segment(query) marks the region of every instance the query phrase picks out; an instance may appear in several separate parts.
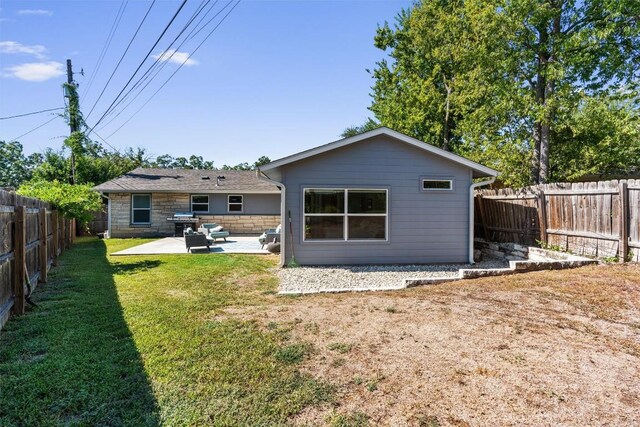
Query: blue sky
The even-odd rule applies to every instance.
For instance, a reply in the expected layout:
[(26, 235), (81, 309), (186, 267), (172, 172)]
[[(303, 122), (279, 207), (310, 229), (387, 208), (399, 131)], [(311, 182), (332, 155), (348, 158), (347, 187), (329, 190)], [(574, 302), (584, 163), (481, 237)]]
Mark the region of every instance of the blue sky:
[[(274, 159), (335, 140), (346, 126), (362, 123), (369, 115), (371, 76), (365, 71), (386, 55), (372, 45), (377, 25), (393, 19), (410, 1), (251, 1), (243, 0), (208, 40), (178, 72), (172, 80), (125, 126), (109, 138), (156, 90), (198, 44), (211, 27), (186, 43), (130, 107), (103, 128), (120, 110), (104, 120), (96, 130), (113, 148), (144, 146), (151, 154), (200, 155), (218, 165), (252, 162), (264, 154)], [(96, 71), (95, 67), (122, 1), (11, 1), (3, 0), (0, 12), (0, 117), (8, 116), (63, 106), (62, 84), (66, 81), (65, 60), (72, 59), (75, 72), (84, 69), (86, 76), (76, 75), (84, 115), (88, 114), (151, 3), (147, 1), (129, 1), (101, 67)], [(157, 1), (115, 75), (87, 122), (92, 127), (128, 80), (180, 5), (180, 1)], [(61, 118), (19, 139), (28, 154), (48, 147), (60, 148), (68, 129)], [(10, 140), (55, 117), (46, 113), (22, 118), (0, 121), (0, 140)], [(190, 0), (152, 54), (158, 58), (202, 2)], [(227, 2), (219, 1), (214, 10), (219, 11)], [(155, 61), (149, 58), (142, 70)]]

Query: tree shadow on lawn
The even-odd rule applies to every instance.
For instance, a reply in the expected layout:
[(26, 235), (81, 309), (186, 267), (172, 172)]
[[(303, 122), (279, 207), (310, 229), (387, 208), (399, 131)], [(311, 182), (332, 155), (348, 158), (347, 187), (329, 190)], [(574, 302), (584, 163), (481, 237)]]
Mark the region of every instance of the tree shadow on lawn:
[[(11, 318), (0, 334), (0, 425), (119, 425), (154, 426), (159, 424), (158, 407), (140, 356), (124, 318), (113, 278), (114, 268), (108, 263), (105, 243), (100, 240), (80, 240), (71, 251), (64, 254), (59, 267), (52, 269), (49, 282), (38, 289), (33, 298), (39, 307), (29, 309), (27, 315)], [(120, 269), (130, 275), (137, 270), (157, 267), (147, 260)]]

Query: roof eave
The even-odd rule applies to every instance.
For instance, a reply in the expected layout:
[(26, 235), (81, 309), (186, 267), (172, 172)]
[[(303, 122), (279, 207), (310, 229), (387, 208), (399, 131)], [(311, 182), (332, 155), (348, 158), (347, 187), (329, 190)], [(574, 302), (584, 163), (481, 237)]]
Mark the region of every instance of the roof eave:
[(260, 171), (267, 171), (320, 154), (337, 149), (363, 140), (384, 134), (409, 144), (413, 146), (465, 166), (484, 175), (480, 175), (477, 177), (488, 176), (496, 176), (500, 173), (493, 169), (452, 153), (406, 135), (386, 127), (381, 127), (371, 131), (339, 140), (294, 154), (261, 166)]

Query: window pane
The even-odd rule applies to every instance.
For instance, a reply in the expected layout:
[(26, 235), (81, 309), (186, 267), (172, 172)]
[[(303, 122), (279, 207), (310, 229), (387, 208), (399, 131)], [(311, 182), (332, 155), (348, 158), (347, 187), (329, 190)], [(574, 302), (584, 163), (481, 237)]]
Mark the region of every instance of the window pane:
[(312, 239), (329, 239), (333, 240), (338, 239), (343, 239), (344, 231), (344, 217), (340, 216), (329, 216), (325, 217), (321, 216), (314, 216), (312, 217), (305, 217), (305, 239), (309, 240)]
[(145, 208), (147, 209), (151, 207), (151, 196), (149, 195), (133, 195), (133, 208)]
[(242, 203), (243, 196), (239, 195), (241, 196), (229, 196), (229, 203)]
[(198, 196), (192, 196), (192, 203), (194, 204), (198, 203), (199, 204), (208, 204), (209, 198), (207, 195), (200, 195)]
[(367, 216), (363, 217), (357, 216), (349, 216), (348, 221), (348, 240), (359, 239), (385, 239), (386, 237), (385, 233), (386, 225), (386, 217), (382, 216)]
[(208, 212), (208, 204), (198, 204), (194, 203), (193, 205), (192, 203), (192, 211), (195, 212)]
[(150, 210), (134, 210), (133, 213), (133, 223), (150, 223)]
[(423, 189), (446, 189), (448, 190), (452, 188), (452, 182), (449, 180), (423, 180)]
[(379, 213), (383, 214), (386, 213), (386, 191), (378, 190), (349, 190), (348, 195), (348, 205), (349, 213)]
[(305, 190), (305, 213), (344, 213), (344, 190), (319, 190)]
[(242, 204), (229, 204), (228, 210), (231, 212), (242, 212)]

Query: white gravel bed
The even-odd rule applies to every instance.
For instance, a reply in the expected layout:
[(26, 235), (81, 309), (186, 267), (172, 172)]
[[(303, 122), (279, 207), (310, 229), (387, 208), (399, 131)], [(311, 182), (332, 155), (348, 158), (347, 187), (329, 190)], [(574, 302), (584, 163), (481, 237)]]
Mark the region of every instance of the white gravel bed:
[(328, 292), (356, 291), (387, 290), (405, 288), (404, 279), (413, 278), (430, 278), (457, 277), (458, 270), (462, 268), (468, 269), (503, 268), (508, 267), (508, 261), (492, 259), (472, 264), (444, 264), (422, 265), (387, 265), (365, 266), (324, 266), (283, 268), (278, 270), (278, 275), (280, 279), (279, 293), (290, 294)]

